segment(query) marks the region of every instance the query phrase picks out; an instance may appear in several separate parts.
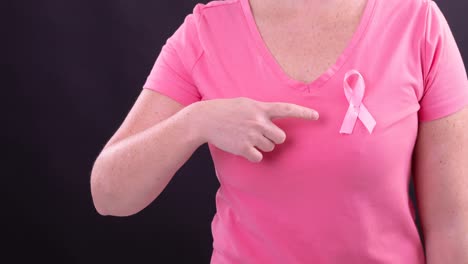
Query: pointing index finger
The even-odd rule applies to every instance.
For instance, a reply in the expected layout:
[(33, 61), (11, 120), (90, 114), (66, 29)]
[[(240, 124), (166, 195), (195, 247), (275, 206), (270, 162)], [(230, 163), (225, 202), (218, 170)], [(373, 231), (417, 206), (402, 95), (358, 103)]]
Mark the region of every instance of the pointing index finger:
[(271, 103), (267, 103), (267, 109), (266, 114), (272, 119), (276, 118), (291, 117), (308, 119), (317, 120), (319, 116), (318, 112), (310, 108), (290, 103), (276, 102)]

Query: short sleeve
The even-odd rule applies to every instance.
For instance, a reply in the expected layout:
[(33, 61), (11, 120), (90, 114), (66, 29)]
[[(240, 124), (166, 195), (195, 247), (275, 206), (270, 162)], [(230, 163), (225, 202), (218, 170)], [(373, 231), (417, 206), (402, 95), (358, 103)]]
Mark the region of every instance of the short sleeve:
[(202, 99), (192, 76), (192, 70), (203, 52), (198, 36), (199, 24), (199, 20), (201, 13), (202, 4), (197, 4), (194, 8), (192, 13), (186, 16), (184, 21), (162, 47), (160, 52), (147, 79), (143, 86), (144, 89), (148, 89), (159, 92), (186, 106)]
[(459, 50), (450, 28), (442, 12), (434, 1), (428, 0), (428, 6), (422, 56), (424, 83), (424, 91), (420, 101), (420, 109), (418, 113), (418, 117), (420, 121), (428, 121), (444, 117), (456, 112), (468, 105), (468, 82), (465, 67)]

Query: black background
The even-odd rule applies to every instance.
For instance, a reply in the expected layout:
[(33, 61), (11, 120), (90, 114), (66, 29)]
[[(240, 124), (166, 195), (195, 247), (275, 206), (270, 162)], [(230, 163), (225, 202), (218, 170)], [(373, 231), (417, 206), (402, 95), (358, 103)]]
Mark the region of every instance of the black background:
[[(105, 143), (118, 127), (133, 104), (163, 44), (192, 10), (197, 1), (182, 0), (96, 1), (31, 0), (5, 2), (1, 4), (1, 41), (3, 55), (1, 60), (2, 93), (0, 97), (2, 104), (2, 187), (3, 205), (1, 209), (2, 229), (1, 239), (7, 246), (2, 246), (2, 262), (8, 256), (13, 258), (13, 263), (24, 263), (27, 259), (52, 263), (209, 263), (212, 247), (210, 224), (215, 211), (214, 199), (218, 184), (207, 145), (202, 145), (181, 169), (154, 203), (136, 215), (122, 218), (99, 216), (93, 207), (89, 186), (90, 173), (94, 160)], [(466, 65), (468, 58), (468, 33), (466, 21), (467, 1), (437, 1), (453, 31)]]

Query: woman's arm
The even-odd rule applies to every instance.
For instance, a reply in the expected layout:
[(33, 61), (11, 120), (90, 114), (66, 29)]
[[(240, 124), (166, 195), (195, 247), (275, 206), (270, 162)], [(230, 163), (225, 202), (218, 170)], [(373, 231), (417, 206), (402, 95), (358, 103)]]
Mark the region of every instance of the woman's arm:
[(203, 143), (197, 135), (197, 131), (188, 118), (190, 105), (185, 108), (179, 103), (166, 96), (143, 88), (139, 97), (123, 123), (106, 145), (95, 161), (91, 175), (91, 191), (95, 207), (100, 214), (104, 215), (125, 216), (137, 213), (148, 205), (161, 193), (175, 173), (190, 157), (197, 148)]
[(413, 164), (416, 196), (421, 217), (421, 222), (425, 240), (427, 264), (468, 263), (468, 108), (446, 117), (432, 121), (420, 123)]
[(166, 96), (144, 89), (126, 119), (98, 157), (93, 168), (91, 178), (91, 190), (95, 206), (99, 213), (105, 215), (125, 216), (136, 213), (148, 205), (161, 193), (172, 177), (200, 145), (208, 142), (227, 152), (244, 157), (251, 162), (260, 162), (263, 157), (261, 151), (269, 152), (273, 150), (276, 144), (283, 143), (287, 135), (269, 119), (291, 117), (312, 120), (318, 119), (318, 114), (315, 110), (295, 104), (276, 102), (261, 102), (247, 98), (214, 99), (194, 103), (184, 108), (180, 104)]

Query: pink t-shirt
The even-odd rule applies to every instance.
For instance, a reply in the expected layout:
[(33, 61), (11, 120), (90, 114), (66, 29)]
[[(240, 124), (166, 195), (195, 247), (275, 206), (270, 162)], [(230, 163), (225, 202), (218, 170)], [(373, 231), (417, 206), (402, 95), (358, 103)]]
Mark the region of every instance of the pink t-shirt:
[(292, 79), (282, 69), (267, 48), (256, 26), (248, 0), (228, 0), (198, 4), (163, 47), (143, 87), (162, 93), (185, 105), (198, 101), (220, 98), (248, 97), (260, 101), (293, 103), (318, 110), (321, 119), (315, 121), (293, 118), (274, 119), (273, 122), (286, 132), (288, 138), (271, 152), (265, 153), (262, 162), (253, 163), (240, 156), (232, 155), (208, 143), (220, 184), (216, 197), (217, 212), (212, 222), (213, 248), (211, 263), (221, 264), (234, 263), (276, 264), (305, 263), (392, 263), (418, 264), (426, 262), (415, 222), (414, 210), (408, 193), (412, 155), (419, 123), (440, 118), (460, 110), (468, 104), (468, 81), (461, 56), (446, 20), (433, 0), (369, 0), (357, 30), (335, 64), (314, 81), (307, 83)]

